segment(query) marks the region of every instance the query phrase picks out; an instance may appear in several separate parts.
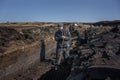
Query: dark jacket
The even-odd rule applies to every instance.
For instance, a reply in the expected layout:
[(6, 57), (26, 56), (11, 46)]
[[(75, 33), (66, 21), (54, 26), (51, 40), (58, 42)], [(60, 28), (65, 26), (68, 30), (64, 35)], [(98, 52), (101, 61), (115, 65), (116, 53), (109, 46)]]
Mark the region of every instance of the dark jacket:
[[(56, 31), (55, 35), (55, 39), (57, 42), (57, 47), (69, 47), (70, 43), (70, 38), (71, 36), (69, 31), (65, 30), (60, 30)], [(67, 37), (64, 39), (62, 39), (62, 35), (63, 36)]]

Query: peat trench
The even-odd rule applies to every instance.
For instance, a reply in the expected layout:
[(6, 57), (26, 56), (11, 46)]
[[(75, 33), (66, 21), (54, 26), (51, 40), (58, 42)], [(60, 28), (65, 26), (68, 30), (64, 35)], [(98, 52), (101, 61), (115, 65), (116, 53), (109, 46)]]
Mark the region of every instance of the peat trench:
[(112, 28), (111, 30), (98, 34), (97, 35), (97, 31), (94, 29), (87, 30), (86, 29), (84, 38), (80, 38), (78, 34), (79, 33), (73, 32), (72, 37), (78, 36), (71, 42), (73, 43), (74, 41), (74, 45), (76, 45), (70, 50), (71, 60), (70, 58), (71, 64), (62, 63), (64, 64), (62, 64), (60, 69), (56, 70), (52, 69), (47, 72), (41, 76), (38, 80), (120, 80), (120, 29), (116, 27), (117, 28)]

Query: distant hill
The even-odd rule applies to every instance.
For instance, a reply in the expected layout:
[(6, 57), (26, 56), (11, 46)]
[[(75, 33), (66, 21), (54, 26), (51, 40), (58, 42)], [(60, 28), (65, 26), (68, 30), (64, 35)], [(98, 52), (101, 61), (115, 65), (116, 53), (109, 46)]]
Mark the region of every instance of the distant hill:
[(51, 26), (62, 23), (65, 24), (69, 24), (67, 25), (76, 23), (83, 24), (91, 25), (98, 26), (102, 25), (105, 26), (113, 26), (120, 25), (120, 20), (115, 20), (113, 21), (106, 21), (92, 22), (12, 22), (0, 23), (0, 26), (50, 26), (51, 24)]
[(103, 25), (104, 26), (113, 26), (120, 25), (120, 20), (116, 20), (112, 21), (101, 21), (93, 23), (84, 23), (82, 24), (87, 24), (97, 26)]

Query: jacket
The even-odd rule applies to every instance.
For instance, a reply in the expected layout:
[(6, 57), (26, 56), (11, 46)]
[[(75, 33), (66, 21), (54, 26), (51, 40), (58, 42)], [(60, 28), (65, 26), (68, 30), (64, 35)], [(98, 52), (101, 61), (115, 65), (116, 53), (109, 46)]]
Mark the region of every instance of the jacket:
[[(66, 47), (66, 48), (70, 46), (70, 38), (71, 36), (69, 31), (65, 30), (59, 30), (55, 32), (55, 39), (57, 42), (57, 47)], [(62, 39), (62, 35), (63, 36), (67, 37), (64, 39)]]

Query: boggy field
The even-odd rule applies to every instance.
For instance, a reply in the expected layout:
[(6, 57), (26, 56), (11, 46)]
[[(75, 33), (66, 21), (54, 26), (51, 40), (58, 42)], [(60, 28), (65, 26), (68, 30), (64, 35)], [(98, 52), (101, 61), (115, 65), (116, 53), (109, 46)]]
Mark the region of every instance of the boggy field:
[[(101, 79), (98, 77), (105, 76), (105, 77), (102, 78), (108, 78), (108, 80), (119, 80), (118, 77), (114, 76), (111, 77), (112, 74), (106, 70), (106, 74), (111, 74), (106, 77), (105, 75), (98, 74), (94, 71), (99, 71), (99, 68), (108, 66), (108, 67), (112, 65), (113, 67), (111, 68), (117, 69), (117, 70), (119, 74), (119, 69), (120, 65), (119, 62), (120, 56), (119, 58), (120, 48), (120, 22), (118, 21), (111, 21), (113, 22), (106, 21), (102, 21), (104, 22), (90, 23), (78, 23), (77, 22), (78, 26), (74, 26), (73, 23), (63, 23), (68, 26), (71, 33), (72, 39), (70, 54), (73, 56), (71, 61), (71, 65), (64, 65), (62, 66), (66, 69), (62, 68), (61, 70), (55, 71), (51, 69), (52, 65), (51, 66), (51, 62), (54, 56), (55, 50), (55, 45), (54, 34), (57, 29), (56, 27), (58, 23), (42, 23), (36, 22), (32, 23), (1, 23), (0, 26), (0, 75), (1, 73), (0, 79), (3, 80), (55, 80), (74, 80), (74, 79), (78, 80), (80, 79), (85, 80), (85, 78), (83, 79), (79, 76), (84, 75), (86, 75), (81, 77), (89, 77), (90, 80), (97, 79)], [(40, 62), (40, 58), (41, 46), (43, 41), (46, 48), (46, 53), (47, 51), (46, 58), (49, 60), (45, 62)], [(94, 74), (96, 74), (96, 77), (93, 77)], [(112, 73), (116, 72), (117, 71), (113, 71)], [(91, 74), (89, 73), (93, 73), (93, 75)], [(117, 77), (115, 78), (113, 79), (113, 77)], [(58, 77), (61, 76), (62, 78)]]

